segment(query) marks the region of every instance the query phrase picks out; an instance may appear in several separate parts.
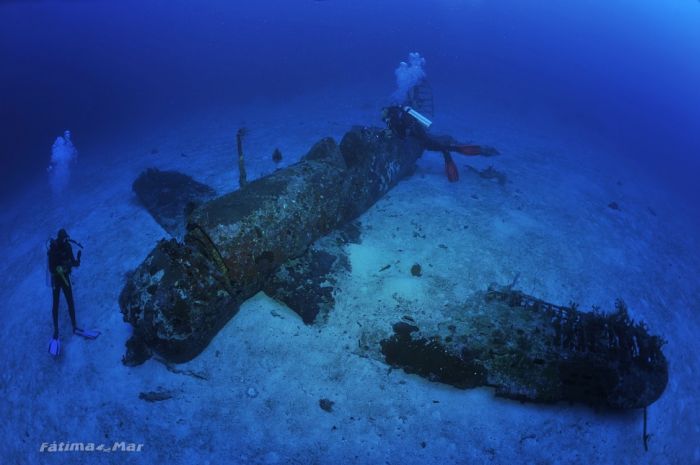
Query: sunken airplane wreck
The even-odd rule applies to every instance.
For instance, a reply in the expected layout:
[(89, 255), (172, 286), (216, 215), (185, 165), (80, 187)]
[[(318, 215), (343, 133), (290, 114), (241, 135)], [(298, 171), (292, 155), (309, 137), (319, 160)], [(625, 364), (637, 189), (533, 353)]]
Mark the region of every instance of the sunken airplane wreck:
[[(178, 192), (180, 205), (186, 205), (179, 219), (186, 227), (183, 241), (162, 239), (138, 268), (129, 274), (120, 296), (121, 312), (133, 328), (123, 363), (138, 366), (154, 354), (174, 363), (186, 362), (197, 356), (236, 313), (243, 302), (261, 290), (291, 307), (309, 325), (333, 308), (332, 277), (349, 266), (341, 248), (354, 238), (352, 222), (412, 171), (424, 148), (411, 136), (401, 140), (383, 129), (356, 127), (346, 133), (339, 145), (329, 138), (319, 141), (298, 163), (247, 184), (244, 188), (212, 199), (204, 187), (188, 181), (182, 189), (166, 188), (163, 192)], [(617, 302), (615, 313), (583, 312), (574, 305), (561, 307), (524, 294), (510, 287), (494, 286), (442, 312), (445, 321), (419, 321), (406, 317), (359, 344), (371, 355), (381, 358), (388, 364), (436, 381), (462, 388), (493, 386), (498, 396), (536, 402), (572, 401), (598, 407), (625, 409), (646, 407), (662, 396), (668, 380), (668, 365), (662, 351), (663, 339), (649, 334), (645, 326), (630, 320), (623, 302)], [(180, 178), (151, 169), (133, 186), (143, 203), (158, 202), (143, 190)], [(165, 228), (176, 237), (182, 232), (179, 226), (160, 218)]]

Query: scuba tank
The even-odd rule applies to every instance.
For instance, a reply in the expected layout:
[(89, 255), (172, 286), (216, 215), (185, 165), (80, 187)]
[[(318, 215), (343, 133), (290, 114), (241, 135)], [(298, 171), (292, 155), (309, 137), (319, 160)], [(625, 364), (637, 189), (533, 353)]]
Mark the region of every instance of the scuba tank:
[[(47, 261), (45, 279), (47, 287), (52, 287), (52, 272), (50, 268), (50, 257), (53, 249), (56, 245), (58, 240), (58, 236), (56, 239), (50, 238), (46, 241)], [(79, 248), (78, 261), (84, 246), (76, 241), (71, 238), (66, 234), (66, 242), (74, 244)], [(67, 279), (63, 276), (61, 276), (62, 279)], [(66, 230), (60, 230), (59, 233)]]
[(427, 129), (432, 125), (432, 121), (414, 109), (408, 106), (404, 106), (403, 109), (406, 113), (412, 117)]
[(53, 244), (53, 238), (48, 238), (45, 245), (46, 247), (47, 260), (46, 265), (45, 282), (47, 287), (51, 287), (52, 283), (51, 282), (50, 259), (49, 258), (51, 248)]

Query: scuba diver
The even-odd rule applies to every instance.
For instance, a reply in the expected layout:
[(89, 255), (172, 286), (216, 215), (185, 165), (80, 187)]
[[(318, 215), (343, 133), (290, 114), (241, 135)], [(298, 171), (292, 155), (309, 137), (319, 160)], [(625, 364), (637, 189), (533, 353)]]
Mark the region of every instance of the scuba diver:
[(62, 290), (66, 300), (73, 329), (73, 333), (89, 339), (95, 339), (100, 333), (96, 331), (87, 331), (77, 326), (76, 321), (74, 301), (70, 276), (72, 268), (80, 266), (82, 250), (78, 251), (77, 258), (74, 257), (71, 242), (82, 249), (82, 245), (71, 239), (65, 229), (59, 229), (56, 239), (50, 239), (47, 253), (49, 271), (51, 276), (52, 298), (52, 311), (54, 331), (49, 347), (49, 353), (56, 357), (60, 352), (60, 343), (58, 331), (58, 315), (59, 297)]
[(451, 152), (469, 156), (492, 156), (500, 154), (495, 148), (487, 146), (462, 144), (450, 136), (446, 135), (442, 136), (433, 135), (428, 132), (428, 128), (432, 125), (432, 121), (423, 113), (432, 113), (432, 95), (426, 81), (422, 80), (408, 91), (406, 101), (402, 104), (397, 104), (384, 108), (382, 112), (382, 118), (389, 130), (402, 139), (408, 136), (412, 136), (420, 141), (423, 145), (425, 150), (441, 152), (444, 158), (446, 175), (450, 182), (458, 182), (459, 176), (457, 167), (451, 156)]

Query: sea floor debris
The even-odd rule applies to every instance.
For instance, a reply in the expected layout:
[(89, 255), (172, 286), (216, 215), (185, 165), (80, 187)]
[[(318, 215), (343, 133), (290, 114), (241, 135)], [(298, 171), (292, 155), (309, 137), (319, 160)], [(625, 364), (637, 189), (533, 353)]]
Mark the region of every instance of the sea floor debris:
[(355, 127), (345, 134), (339, 145), (328, 137), (317, 143), (301, 161), (249, 183), (243, 188), (208, 201), (194, 210), (186, 219), (186, 233), (183, 241), (161, 240), (138, 268), (129, 274), (119, 300), (124, 319), (134, 327), (123, 362), (129, 365), (141, 364), (154, 352), (172, 362), (185, 362), (199, 354), (227, 321), (235, 315), (241, 303), (263, 289), (272, 275), (290, 260), (303, 256), (313, 242), (354, 219), (365, 211), (402, 179), (412, 173), (423, 150), (420, 142), (410, 137), (401, 139), (380, 128)]
[(634, 409), (648, 406), (660, 397), (668, 383), (668, 363), (661, 349), (664, 343), (661, 337), (650, 335), (646, 326), (632, 321), (623, 302), (617, 300), (614, 313), (605, 314), (596, 309), (584, 313), (574, 304), (565, 307), (549, 303), (506, 286), (491, 285), (487, 291), (477, 293), (466, 302), (442, 310), (446, 318), (442, 322), (405, 320), (393, 325), (393, 335), (380, 341), (381, 351), (387, 363), (431, 380), (463, 388), (482, 386), (495, 387), (497, 396), (526, 401), (548, 403), (567, 401), (613, 409)]

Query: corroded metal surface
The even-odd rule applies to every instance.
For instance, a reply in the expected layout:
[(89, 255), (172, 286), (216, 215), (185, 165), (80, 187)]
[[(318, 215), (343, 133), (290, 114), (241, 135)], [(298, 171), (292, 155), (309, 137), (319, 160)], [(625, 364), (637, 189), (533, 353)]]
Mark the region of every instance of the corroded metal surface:
[(384, 130), (373, 128), (354, 128), (343, 137), (339, 146), (329, 137), (318, 142), (299, 163), (252, 182), (244, 188), (209, 201), (192, 212), (187, 223), (187, 231), (183, 243), (162, 240), (138, 268), (130, 274), (120, 296), (120, 305), (125, 320), (134, 326), (134, 334), (127, 344), (126, 364), (141, 364), (154, 351), (170, 361), (184, 362), (198, 355), (227, 321), (234, 316), (242, 302), (262, 289), (267, 279), (284, 263), (303, 254), (312, 242), (364, 212), (401, 179), (414, 171), (416, 161), (424, 149), (412, 138), (400, 140)]
[(617, 301), (615, 312), (606, 315), (598, 311), (582, 312), (575, 305), (564, 307), (551, 304), (507, 287), (490, 286), (489, 291), (478, 293), (462, 305), (445, 310), (446, 320), (440, 323), (431, 322), (419, 323), (411, 320), (395, 323), (393, 336), (380, 341), (387, 363), (436, 381), (463, 388), (494, 386), (498, 396), (534, 402), (568, 401), (615, 409), (641, 408), (651, 404), (661, 396), (668, 382), (668, 364), (661, 350), (663, 339), (650, 335), (644, 324), (632, 322), (623, 302)]
[(182, 240), (185, 234), (186, 218), (196, 207), (216, 197), (216, 193), (211, 187), (196, 181), (189, 176), (175, 171), (163, 171), (152, 168), (140, 174), (131, 187), (139, 201), (159, 224), (172, 236), (177, 239)]

